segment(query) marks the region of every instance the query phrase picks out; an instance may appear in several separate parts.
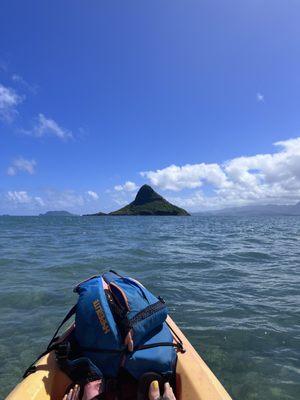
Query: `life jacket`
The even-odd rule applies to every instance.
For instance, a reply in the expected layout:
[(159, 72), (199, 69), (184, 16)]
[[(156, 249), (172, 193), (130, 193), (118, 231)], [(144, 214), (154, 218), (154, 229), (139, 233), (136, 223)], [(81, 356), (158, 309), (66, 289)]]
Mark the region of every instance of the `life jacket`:
[[(117, 377), (120, 367), (125, 368), (131, 375), (137, 379), (145, 372), (153, 371), (165, 375), (171, 374), (175, 371), (176, 355), (175, 347), (180, 345), (174, 342), (172, 333), (165, 321), (168, 313), (164, 299), (156, 297), (141, 284), (130, 277), (125, 277), (111, 271), (101, 276), (97, 276), (81, 283), (73, 290), (80, 295), (76, 307), (75, 330), (75, 337), (84, 356), (89, 358), (107, 377)], [(132, 351), (128, 350), (128, 337), (131, 341)]]

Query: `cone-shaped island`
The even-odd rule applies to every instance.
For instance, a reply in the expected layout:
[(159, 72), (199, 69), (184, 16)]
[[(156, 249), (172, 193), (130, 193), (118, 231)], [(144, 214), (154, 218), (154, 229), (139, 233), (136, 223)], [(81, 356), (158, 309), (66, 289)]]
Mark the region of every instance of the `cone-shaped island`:
[(109, 214), (113, 216), (124, 215), (157, 215), (186, 216), (190, 215), (187, 211), (170, 203), (157, 193), (148, 185), (143, 185), (139, 190), (134, 201), (122, 208)]
[(111, 216), (127, 216), (140, 215), (177, 216), (189, 216), (190, 214), (185, 210), (181, 208), (170, 203), (160, 195), (153, 190), (149, 185), (143, 185), (139, 190), (136, 196), (134, 201), (122, 208), (116, 211), (114, 211), (108, 214), (105, 214), (101, 212), (93, 214), (88, 214), (83, 216), (102, 216), (106, 215)]

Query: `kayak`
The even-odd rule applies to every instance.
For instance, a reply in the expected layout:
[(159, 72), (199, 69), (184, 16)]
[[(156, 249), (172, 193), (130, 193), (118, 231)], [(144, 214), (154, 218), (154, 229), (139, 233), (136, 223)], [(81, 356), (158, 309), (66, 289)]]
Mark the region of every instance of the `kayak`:
[[(178, 359), (176, 367), (176, 396), (177, 400), (233, 400), (222, 385), (197, 352), (172, 319), (168, 316), (168, 323), (177, 336), (179, 336), (182, 340), (185, 353), (178, 353)], [(40, 359), (36, 364), (36, 372), (29, 375), (18, 384), (5, 400), (62, 400), (66, 390), (72, 382), (59, 368), (55, 360), (54, 350)], [(62, 335), (61, 340), (66, 339), (74, 327), (72, 326)]]

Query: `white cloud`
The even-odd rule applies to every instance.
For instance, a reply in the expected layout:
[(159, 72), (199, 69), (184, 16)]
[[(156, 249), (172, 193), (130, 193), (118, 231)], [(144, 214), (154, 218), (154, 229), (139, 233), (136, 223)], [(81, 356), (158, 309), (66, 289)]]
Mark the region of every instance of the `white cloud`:
[[(110, 199), (114, 201), (118, 206), (123, 206), (131, 202), (132, 202), (135, 197), (135, 191), (138, 187), (132, 182), (128, 181), (123, 185), (118, 185), (121, 187), (114, 188), (114, 191), (111, 191), (107, 194), (110, 194)], [(135, 190), (133, 190), (133, 185), (135, 185)], [(129, 182), (130, 184), (128, 185), (125, 184)], [(132, 190), (127, 190), (130, 189)]]
[(30, 205), (28, 204), (35, 205), (44, 206), (45, 204), (44, 200), (39, 196), (32, 196), (27, 193), (27, 191), (8, 191), (6, 195), (6, 199), (11, 202), (17, 205)]
[(50, 118), (46, 118), (44, 114), (40, 113), (38, 116), (37, 122), (33, 129), (31, 133), (35, 136), (37, 137), (50, 136), (55, 136), (62, 140), (67, 140), (73, 138), (72, 132), (63, 128), (54, 120)]
[(256, 92), (256, 100), (259, 102), (264, 102), (264, 95), (263, 94), (258, 92), (257, 94)]
[(138, 189), (137, 185), (133, 182), (132, 181), (128, 181), (123, 185), (116, 185), (114, 188), (115, 190), (120, 192), (121, 191), (125, 191), (129, 192), (134, 191)]
[(29, 173), (29, 174), (33, 174), (35, 173), (36, 161), (34, 160), (29, 160), (22, 158), (24, 157), (20, 157), (18, 158), (13, 160), (12, 165), (10, 165), (7, 169), (7, 174), (11, 176), (12, 176), (16, 175), (19, 171), (23, 171)]
[(79, 194), (72, 190), (59, 191), (53, 190), (45, 190), (43, 193), (43, 197), (30, 194), (26, 191), (8, 191), (6, 195), (6, 199), (16, 204), (29, 204), (33, 206), (37, 206), (36, 205), (49, 208), (49, 209), (60, 210), (84, 206), (86, 202), (83, 195)]
[[(179, 204), (194, 207), (200, 206), (210, 208), (231, 205), (238, 205), (254, 203), (291, 203), (300, 199), (300, 137), (275, 143), (279, 150), (275, 153), (238, 157), (221, 164), (198, 164), (179, 166), (172, 165), (161, 170), (141, 172), (141, 175), (149, 179), (152, 184), (162, 189), (177, 191), (184, 189), (197, 189), (201, 187), (201, 191), (194, 192), (189, 198), (172, 198)], [(207, 187), (213, 191), (211, 195), (206, 194)]]
[(38, 205), (43, 206), (41, 207), (45, 206), (45, 202), (44, 201), (41, 197), (37, 196), (35, 197), (34, 198), (34, 199)]
[(225, 174), (221, 167), (217, 164), (208, 164), (202, 163), (192, 165), (188, 164), (182, 167), (173, 165), (160, 170), (154, 171), (141, 172), (141, 175), (148, 178), (152, 184), (161, 188), (175, 191), (179, 191), (185, 188), (191, 189), (198, 188), (203, 185), (204, 181), (219, 186), (227, 186), (229, 183)]
[(7, 213), (27, 215), (32, 215), (51, 210), (66, 210), (77, 214), (94, 212), (99, 211), (96, 200), (100, 197), (98, 195), (95, 191), (79, 192), (72, 190), (66, 190), (44, 189), (43, 191), (38, 193), (21, 190), (22, 191), (13, 190), (5, 192), (0, 192), (0, 213)]
[(14, 117), (17, 113), (17, 108), (16, 110), (17, 105), (21, 103), (22, 102), (24, 97), (17, 94), (15, 90), (11, 88), (3, 86), (4, 85), (0, 84), (0, 119), (7, 122), (10, 122)]
[(31, 202), (31, 198), (26, 191), (8, 191), (7, 194), (7, 199), (15, 203), (20, 204), (29, 203)]
[(60, 210), (69, 209), (73, 209), (84, 206), (86, 202), (85, 196), (72, 190), (57, 191), (55, 190), (47, 190), (44, 195), (45, 201), (49, 209), (55, 209)]
[(30, 84), (21, 76), (17, 74), (13, 74), (11, 78), (14, 83), (20, 84), (26, 89), (34, 94), (36, 94), (38, 89), (36, 85), (34, 85), (34, 86)]
[(98, 200), (99, 199), (99, 195), (95, 192), (91, 190), (88, 190), (87, 193), (88, 196), (95, 200)]

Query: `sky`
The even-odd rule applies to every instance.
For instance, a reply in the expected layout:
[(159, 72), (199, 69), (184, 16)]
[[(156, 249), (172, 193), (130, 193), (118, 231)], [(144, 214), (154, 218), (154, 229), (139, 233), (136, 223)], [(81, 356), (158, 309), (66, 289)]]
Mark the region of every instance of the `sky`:
[(252, 204), (293, 204), (300, 200), (300, 5), (297, 0), (245, 0), (241, 1), (171, 0), (108, 0), (50, 0), (2, 0), (0, 8), (0, 214), (32, 215), (51, 210), (66, 210), (78, 213), (115, 210), (133, 199), (139, 187), (146, 182), (169, 200), (191, 211), (197, 211)]

